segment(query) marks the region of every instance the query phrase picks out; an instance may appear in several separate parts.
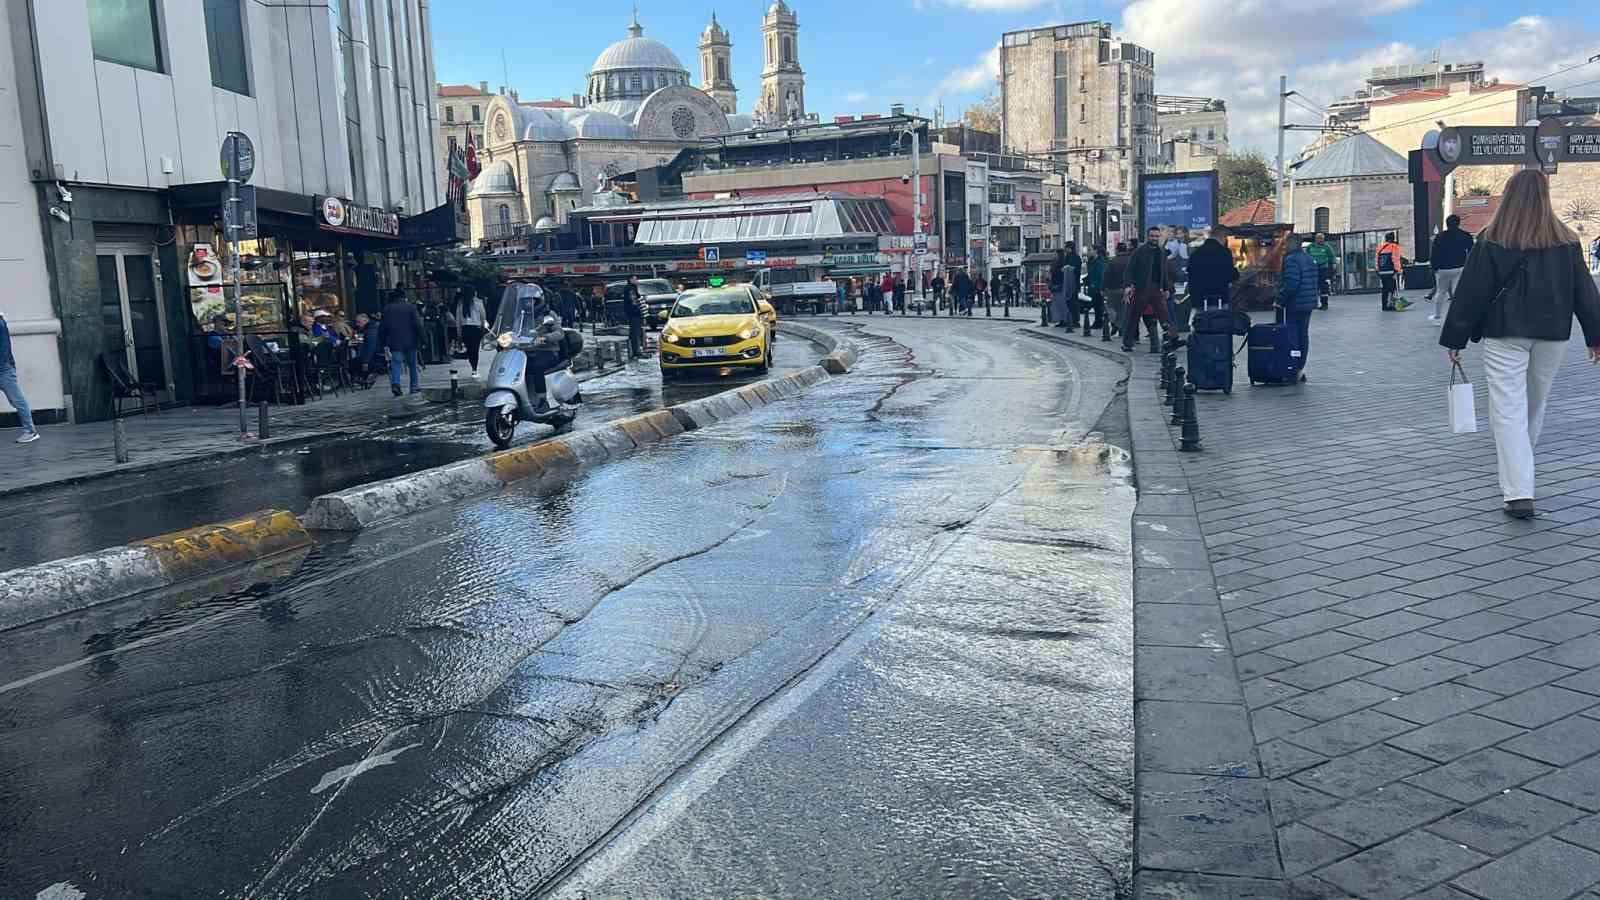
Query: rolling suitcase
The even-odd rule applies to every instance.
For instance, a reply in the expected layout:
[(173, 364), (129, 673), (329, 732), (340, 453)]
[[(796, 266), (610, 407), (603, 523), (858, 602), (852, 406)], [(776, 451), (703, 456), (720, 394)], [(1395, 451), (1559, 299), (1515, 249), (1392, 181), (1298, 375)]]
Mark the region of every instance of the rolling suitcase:
[(1219, 390), (1231, 395), (1234, 375), (1234, 350), (1232, 334), (1195, 332), (1189, 336), (1187, 352), (1187, 379), (1199, 390)]
[(1252, 384), (1292, 384), (1298, 381), (1298, 351), (1296, 347), (1296, 338), (1291, 326), (1279, 323), (1254, 325), (1250, 328), (1248, 336), (1248, 376)]

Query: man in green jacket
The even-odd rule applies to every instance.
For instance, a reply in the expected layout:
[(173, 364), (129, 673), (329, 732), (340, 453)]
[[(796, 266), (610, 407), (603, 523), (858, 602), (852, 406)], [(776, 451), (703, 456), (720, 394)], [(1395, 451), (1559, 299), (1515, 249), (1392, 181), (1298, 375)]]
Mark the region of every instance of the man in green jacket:
[(1090, 336), (1094, 329), (1101, 330), (1101, 340), (1108, 343), (1111, 339), (1111, 317), (1107, 311), (1106, 299), (1103, 292), (1104, 280), (1109, 264), (1103, 246), (1093, 246), (1085, 269), (1084, 290), (1090, 301), (1090, 308), (1095, 316), (1093, 326), (1089, 324), (1087, 311), (1084, 317), (1085, 321), (1084, 336)]
[(1305, 248), (1317, 266), (1319, 281), (1320, 309), (1325, 310), (1329, 309), (1329, 298), (1334, 270), (1337, 257), (1332, 247), (1326, 243), (1325, 233), (1316, 233), (1313, 244)]

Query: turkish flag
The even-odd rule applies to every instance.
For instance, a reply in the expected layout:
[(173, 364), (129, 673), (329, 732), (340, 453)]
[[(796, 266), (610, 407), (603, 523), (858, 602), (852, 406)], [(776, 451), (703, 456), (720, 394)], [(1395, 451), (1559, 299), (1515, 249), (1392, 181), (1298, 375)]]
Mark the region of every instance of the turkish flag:
[(471, 129), (468, 127), (465, 153), (469, 179), (475, 179), (480, 173), (481, 169), (478, 159)]

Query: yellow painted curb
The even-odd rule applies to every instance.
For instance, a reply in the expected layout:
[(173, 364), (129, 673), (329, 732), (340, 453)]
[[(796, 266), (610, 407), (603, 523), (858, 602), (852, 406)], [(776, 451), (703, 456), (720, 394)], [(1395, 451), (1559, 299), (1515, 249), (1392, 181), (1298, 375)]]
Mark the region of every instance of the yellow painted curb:
[(131, 546), (144, 548), (154, 556), (164, 575), (171, 581), (181, 580), (236, 566), (249, 564), (266, 557), (291, 550), (311, 546), (312, 539), (298, 518), (285, 510), (266, 510), (229, 522), (197, 527), (135, 542)]
[(484, 460), (492, 474), (500, 481), (507, 483), (541, 475), (558, 468), (578, 468), (579, 458), (560, 439), (491, 455)]

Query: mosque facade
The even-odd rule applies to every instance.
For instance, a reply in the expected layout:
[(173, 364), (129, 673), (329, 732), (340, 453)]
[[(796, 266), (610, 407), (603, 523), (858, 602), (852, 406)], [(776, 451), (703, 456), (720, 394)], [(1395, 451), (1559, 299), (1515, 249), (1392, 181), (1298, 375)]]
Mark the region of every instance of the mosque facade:
[(669, 46), (645, 36), (636, 14), (626, 37), (602, 51), (588, 73), (577, 104), (556, 106), (528, 104), (505, 92), (492, 97), (485, 112), (479, 174), (467, 196), (474, 244), (527, 231), (553, 230), (566, 223), (570, 210), (584, 206), (609, 177), (670, 161), (680, 151), (713, 136), (809, 119), (804, 107), (804, 74), (798, 63), (798, 19), (784, 0), (774, 0), (763, 19), (764, 68), (760, 97), (752, 116), (737, 111), (737, 89), (732, 79), (732, 37), (713, 15), (698, 41), (700, 76), (697, 84)]

